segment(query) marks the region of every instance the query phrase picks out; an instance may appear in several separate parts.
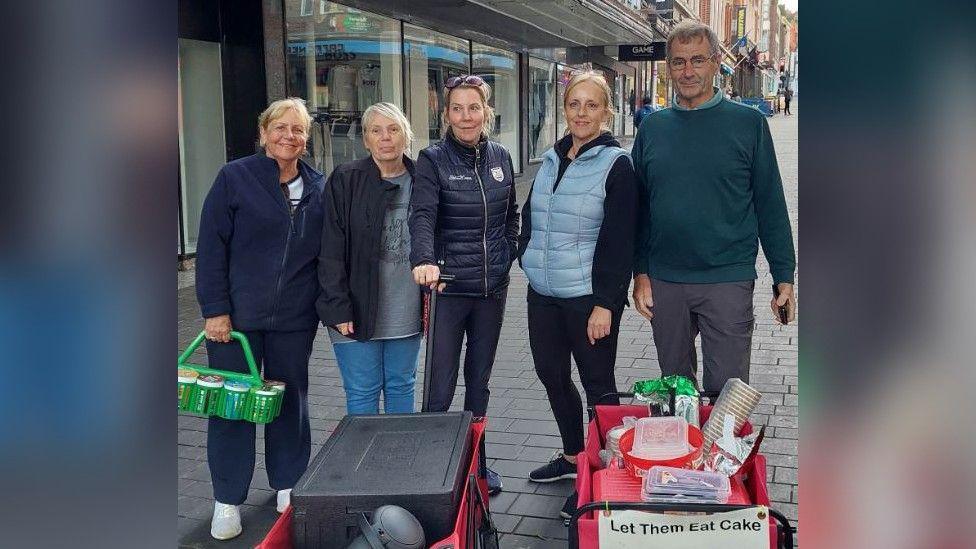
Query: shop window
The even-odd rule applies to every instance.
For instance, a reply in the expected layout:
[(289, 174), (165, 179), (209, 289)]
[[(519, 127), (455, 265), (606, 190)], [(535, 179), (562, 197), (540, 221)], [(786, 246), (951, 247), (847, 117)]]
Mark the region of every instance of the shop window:
[(637, 92), (635, 86), (635, 78), (632, 76), (625, 76), (623, 81), (624, 83), (624, 96), (626, 100), (624, 108), (620, 109), (624, 112), (622, 123), (623, 122), (624, 135), (630, 136), (634, 136), (634, 112), (641, 98), (637, 97)]
[(666, 62), (656, 62), (654, 68), (655, 68), (656, 92), (655, 100), (658, 106), (662, 108), (668, 106), (670, 101), (668, 85), (668, 71)]
[(180, 169), (181, 240), (183, 244), (181, 253), (191, 254), (196, 252), (202, 206), (218, 172), (226, 162), (223, 99), (221, 72), (221, 55), (219, 43), (181, 38), (179, 42), (178, 88), (179, 108), (178, 112)]
[(514, 169), (521, 172), (519, 148), (519, 96), (518, 55), (495, 47), (472, 43), (472, 72), (485, 80), (492, 87), (492, 95), (489, 101), (495, 112), (495, 116), (492, 137), (507, 148), (513, 160)]
[(545, 151), (555, 143), (557, 108), (555, 93), (555, 83), (556, 63), (545, 61), (530, 57), (528, 65), (529, 93), (527, 109), (529, 134), (528, 141), (530, 159), (540, 159)]
[(407, 115), (411, 123), (415, 136), (414, 154), (425, 147), (442, 139), (444, 128), (441, 115), (443, 110), (442, 97), (443, 86), (450, 77), (468, 74), (470, 63), (469, 42), (452, 36), (412, 25), (404, 24), (404, 51), (406, 62)]
[(581, 69), (577, 67), (558, 65), (556, 92), (557, 90), (557, 113), (556, 140), (562, 138), (567, 132), (567, 126), (563, 110), (566, 88), (574, 73)]
[(336, 165), (367, 156), (362, 140), (361, 115), (368, 106), (381, 101), (402, 105), (402, 81), (400, 27), (399, 21), (327, 1), (289, 0), (285, 3), (288, 93), (306, 99), (314, 120), (309, 147), (316, 167), (328, 175)]

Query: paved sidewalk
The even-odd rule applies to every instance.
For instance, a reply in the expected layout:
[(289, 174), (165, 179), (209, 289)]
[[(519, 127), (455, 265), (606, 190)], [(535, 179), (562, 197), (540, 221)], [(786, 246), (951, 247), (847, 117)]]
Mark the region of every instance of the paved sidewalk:
[[(526, 279), (517, 266), (512, 269), (512, 281), (502, 333), (491, 381), (487, 454), (490, 466), (503, 476), (504, 492), (490, 499), (491, 510), (502, 533), (502, 548), (566, 547), (567, 531), (557, 513), (573, 487), (572, 481), (536, 485), (525, 480), (529, 471), (548, 460), (561, 444), (544, 390), (534, 371), (526, 329)], [(752, 358), (752, 384), (765, 395), (752, 423), (769, 425), (762, 449), (768, 460), (769, 488), (773, 506), (795, 522), (797, 517), (798, 376), (797, 325), (782, 327), (774, 323), (769, 307), (771, 281), (765, 260), (760, 253), (755, 307), (757, 319)], [(217, 542), (209, 537), (209, 521), (213, 505), (209, 471), (206, 461), (206, 420), (180, 415), (179, 434), (178, 532), (182, 547), (254, 547), (276, 519), (274, 492), (270, 489), (264, 467), (262, 428), (258, 429), (257, 466), (248, 499), (241, 509), (245, 532), (233, 541)], [(310, 364), (310, 409), (314, 455), (345, 413), (344, 393), (327, 335), (320, 329)], [(634, 381), (660, 376), (649, 323), (628, 307), (621, 323), (616, 371), (618, 389), (628, 390)], [(776, 147), (796, 239), (797, 215), (797, 116), (777, 116), (769, 120)], [(178, 291), (178, 348), (183, 349), (203, 326), (192, 285)], [(453, 408), (461, 408), (464, 388), (459, 386)], [(519, 188), (520, 205), (529, 189), (527, 184)], [(418, 375), (418, 406), (421, 379)]]

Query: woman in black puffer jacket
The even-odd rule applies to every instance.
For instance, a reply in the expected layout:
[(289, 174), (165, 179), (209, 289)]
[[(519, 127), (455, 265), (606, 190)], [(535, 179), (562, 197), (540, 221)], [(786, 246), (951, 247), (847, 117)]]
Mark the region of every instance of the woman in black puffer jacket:
[[(449, 78), (444, 89), (444, 120), (447, 131), (444, 140), (421, 151), (417, 162), (409, 225), (411, 237), (411, 262), (416, 283), (432, 287), (439, 286), (440, 271), (455, 276), (454, 282), (440, 285), (442, 298), (438, 299), (434, 337), (427, 352), (434, 354), (430, 375), (429, 411), (446, 411), (450, 406), (456, 388), (462, 339), (467, 333), (467, 350), (464, 369), (465, 389), (464, 408), (477, 417), (486, 415), (489, 396), (488, 383), (502, 323), (511, 263), (516, 254), (519, 226), (511, 156), (503, 146), (487, 139), (494, 114), (488, 103), (491, 88), (477, 75)], [(489, 486), (492, 493), (501, 490), (497, 475), (489, 474)]]

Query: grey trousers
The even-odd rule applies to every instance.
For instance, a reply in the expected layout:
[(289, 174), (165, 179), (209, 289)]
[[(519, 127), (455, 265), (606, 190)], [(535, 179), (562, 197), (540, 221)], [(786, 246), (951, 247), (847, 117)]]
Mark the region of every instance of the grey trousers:
[(680, 374), (697, 381), (697, 356), (694, 339), (700, 334), (704, 369), (702, 383), (698, 386), (707, 391), (719, 391), (728, 379), (737, 377), (748, 383), (751, 352), (751, 343), (755, 320), (753, 309), (753, 296), (755, 281), (705, 284), (674, 283), (652, 279), (653, 308), (652, 329), (662, 375)]

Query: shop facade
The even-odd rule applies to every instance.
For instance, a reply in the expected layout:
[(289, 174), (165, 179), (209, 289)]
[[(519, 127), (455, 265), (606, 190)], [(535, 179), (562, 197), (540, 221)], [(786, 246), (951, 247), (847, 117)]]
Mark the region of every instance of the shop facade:
[[(613, 132), (620, 137), (634, 136), (633, 115), (644, 93), (655, 91), (656, 68), (649, 62), (622, 63), (615, 58), (617, 43), (647, 43), (661, 40), (638, 9), (608, 0), (582, 0), (580, 9), (556, 0), (540, 0), (532, 6), (498, 0), (460, 2), (448, 9), (394, 0), (252, 0), (260, 4), (257, 20), (262, 29), (263, 53), (261, 78), (252, 82), (262, 90), (260, 105), (255, 103), (248, 114), (236, 113), (250, 132), (246, 146), (225, 147), (223, 157), (215, 143), (222, 128), (193, 118), (199, 114), (185, 102), (198, 100), (184, 93), (181, 109), (181, 160), (183, 136), (195, 124), (208, 127), (209, 137), (184, 139), (211, 143), (206, 155), (186, 153), (189, 170), (181, 170), (180, 193), (189, 197), (180, 204), (180, 256), (192, 256), (200, 204), (222, 163), (257, 151), (256, 116), (269, 100), (295, 95), (306, 100), (314, 120), (309, 143), (309, 161), (326, 175), (338, 164), (367, 156), (362, 140), (361, 116), (366, 107), (381, 100), (401, 106), (416, 136), (410, 155), (444, 138), (441, 91), (447, 78), (463, 74), (477, 74), (491, 85), (495, 117), (492, 137), (510, 150), (519, 179), (532, 178), (545, 151), (566, 131), (562, 105), (565, 87), (575, 70), (596, 69), (605, 75), (615, 96), (616, 119)], [(212, 96), (221, 96), (226, 111), (228, 69), (207, 78)], [(219, 40), (209, 55), (214, 59), (223, 51)], [(229, 0), (209, 0), (219, 11)], [(212, 100), (207, 109), (215, 119), (216, 102)]]

